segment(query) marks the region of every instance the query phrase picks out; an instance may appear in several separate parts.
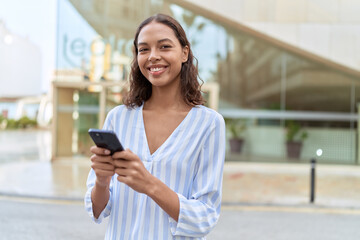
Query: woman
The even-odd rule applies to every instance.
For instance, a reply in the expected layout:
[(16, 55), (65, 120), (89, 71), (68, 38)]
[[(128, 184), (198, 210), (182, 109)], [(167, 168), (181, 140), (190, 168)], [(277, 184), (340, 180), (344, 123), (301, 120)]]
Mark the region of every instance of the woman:
[(197, 77), (199, 73), (193, 63), (194, 58), (184, 31), (178, 22), (167, 15), (158, 14), (147, 19), (138, 26), (134, 41), (134, 57), (130, 77), (130, 92), (123, 105), (116, 107), (109, 112), (103, 128), (115, 131), (123, 146), (130, 148), (110, 155), (108, 150), (92, 146), (92, 167), (87, 182), (88, 190), (85, 197), (86, 209), (95, 222), (100, 223), (104, 217), (110, 216), (105, 239), (183, 239), (203, 239), (215, 225), (219, 217), (221, 200), (222, 173), (225, 151), (225, 127), (223, 119), (217, 112), (202, 106), (203, 102)]

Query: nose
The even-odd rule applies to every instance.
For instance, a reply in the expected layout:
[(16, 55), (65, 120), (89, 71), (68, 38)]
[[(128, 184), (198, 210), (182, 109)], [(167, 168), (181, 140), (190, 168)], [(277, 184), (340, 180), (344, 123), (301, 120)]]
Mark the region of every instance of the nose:
[(151, 50), (150, 54), (149, 55), (148, 60), (152, 62), (153, 61), (157, 61), (161, 59), (160, 53), (156, 50)]

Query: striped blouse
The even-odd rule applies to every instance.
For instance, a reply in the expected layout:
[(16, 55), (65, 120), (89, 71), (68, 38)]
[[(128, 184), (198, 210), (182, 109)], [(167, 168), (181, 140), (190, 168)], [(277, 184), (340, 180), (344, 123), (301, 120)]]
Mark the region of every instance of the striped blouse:
[(132, 109), (121, 105), (111, 110), (106, 118), (104, 129), (115, 131), (122, 145), (137, 154), (149, 172), (162, 181), (178, 195), (180, 206), (178, 221), (174, 220), (164, 211), (148, 196), (137, 192), (117, 180), (116, 173), (112, 178), (110, 185), (110, 198), (105, 208), (98, 218), (94, 219), (91, 198), (91, 193), (96, 177), (94, 172), (91, 168), (87, 182), (87, 192), (84, 199), (86, 210), (96, 223), (101, 223), (104, 217), (109, 217), (105, 239), (142, 239), (151, 240), (174, 239), (203, 239), (213, 229), (217, 222), (220, 214), (222, 182), (222, 174), (225, 155), (225, 125), (222, 116), (213, 110), (202, 106), (193, 107), (184, 119), (161, 146), (151, 155), (148, 147), (142, 113), (142, 106)]

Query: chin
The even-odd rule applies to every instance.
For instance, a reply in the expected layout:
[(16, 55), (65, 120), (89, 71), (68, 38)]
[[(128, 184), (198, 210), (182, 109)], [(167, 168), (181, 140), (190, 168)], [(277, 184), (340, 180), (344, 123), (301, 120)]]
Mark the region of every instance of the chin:
[(152, 79), (148, 81), (153, 85), (151, 86), (158, 87), (164, 87), (172, 84), (172, 82), (170, 81), (158, 79)]
[(153, 88), (154, 87), (156, 87), (160, 88), (169, 86), (171, 84), (164, 83), (154, 82), (156, 83), (152, 83)]

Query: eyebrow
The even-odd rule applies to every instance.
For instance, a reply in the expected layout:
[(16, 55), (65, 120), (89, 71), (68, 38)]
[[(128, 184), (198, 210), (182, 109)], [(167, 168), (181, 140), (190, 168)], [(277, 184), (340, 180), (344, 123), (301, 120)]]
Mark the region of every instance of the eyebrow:
[[(165, 42), (167, 41), (170, 41), (172, 43), (174, 42), (172, 40), (168, 38), (163, 38), (165, 39), (161, 39), (156, 42), (160, 43)], [(141, 45), (147, 45), (147, 43), (145, 42), (140, 42), (139, 41), (138, 46)]]

